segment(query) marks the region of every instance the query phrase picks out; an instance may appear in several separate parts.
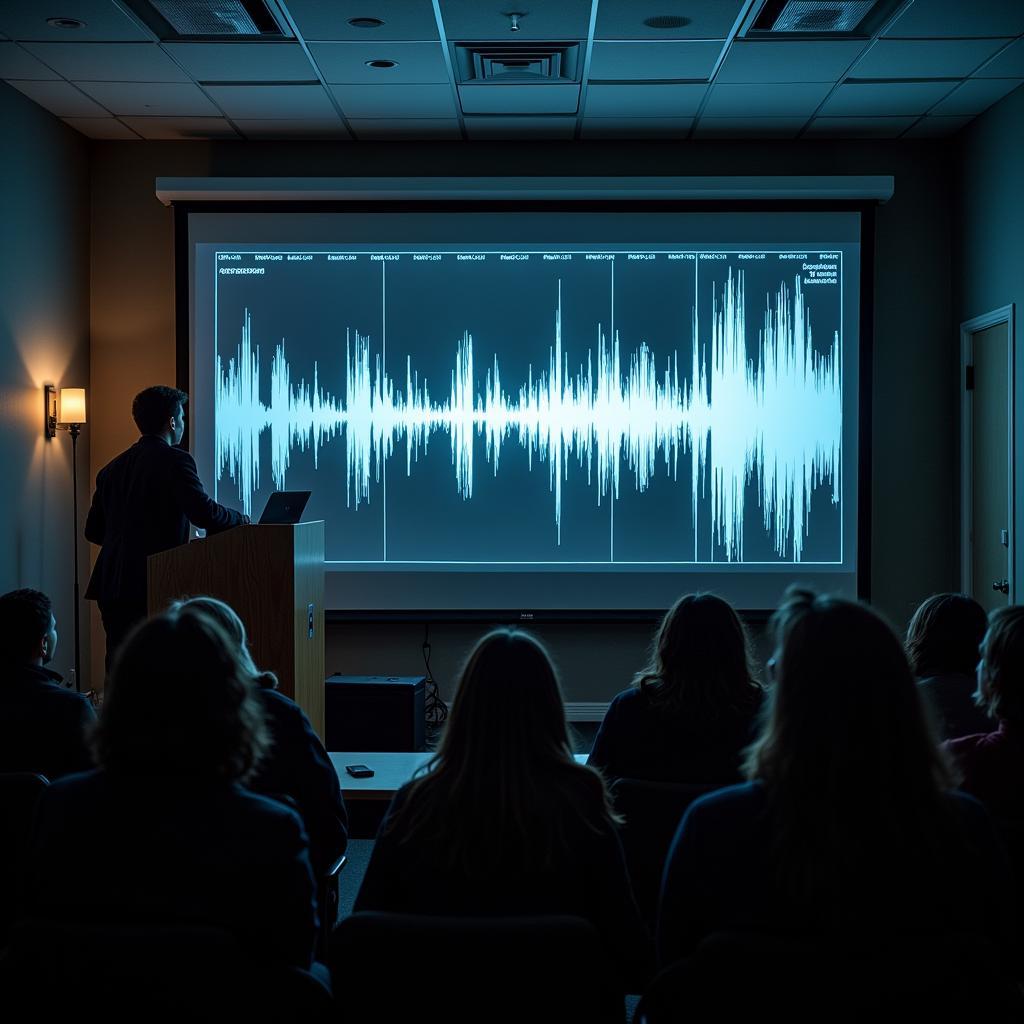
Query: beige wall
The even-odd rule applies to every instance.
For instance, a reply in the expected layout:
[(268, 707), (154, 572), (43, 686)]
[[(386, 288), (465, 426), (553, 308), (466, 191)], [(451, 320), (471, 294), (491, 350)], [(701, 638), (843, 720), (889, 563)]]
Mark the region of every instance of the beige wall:
[[(132, 395), (143, 386), (174, 380), (173, 216), (154, 197), (154, 178), (177, 175), (372, 175), (659, 174), (893, 174), (897, 195), (878, 211), (873, 422), (873, 594), (876, 604), (901, 626), (922, 597), (954, 585), (955, 403), (956, 352), (950, 301), (950, 180), (948, 143), (648, 143), (348, 145), (160, 142), (94, 144), (92, 151), (92, 385), (105, 400), (94, 418), (92, 472), (134, 439), (128, 408)], [(564, 625), (537, 629), (548, 639), (561, 666), (568, 700), (604, 701), (622, 687), (644, 656), (648, 630), (631, 626)], [(406, 673), (421, 669), (421, 625), (333, 628), (328, 640), (328, 670), (355, 673)], [(463, 654), (479, 629), (453, 625), (432, 627), (434, 673), (447, 691)]]
[[(43, 435), (43, 384), (87, 386), (89, 373), (88, 304), (88, 157), (86, 140), (7, 85), (0, 82), (0, 120), (6, 140), (0, 165), (0, 465), (3, 469), (4, 491), (0, 505), (0, 593), (25, 585), (45, 591), (53, 598), (60, 640), (52, 667), (66, 676), (73, 666), (73, 535), (70, 437), (63, 432), (48, 442)], [(87, 501), (90, 427), (79, 440), (80, 500)], [(83, 630), (83, 675), (89, 664), (88, 628)], [(83, 592), (86, 580), (87, 554), (84, 543), (80, 554)]]

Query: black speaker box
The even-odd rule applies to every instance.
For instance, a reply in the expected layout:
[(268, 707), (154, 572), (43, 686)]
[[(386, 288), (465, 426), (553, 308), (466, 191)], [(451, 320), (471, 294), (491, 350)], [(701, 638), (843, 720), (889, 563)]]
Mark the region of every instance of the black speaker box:
[(425, 677), (371, 676), (349, 676), (335, 674), (326, 680), (325, 707), (326, 748), (331, 751), (420, 751), (425, 749)]

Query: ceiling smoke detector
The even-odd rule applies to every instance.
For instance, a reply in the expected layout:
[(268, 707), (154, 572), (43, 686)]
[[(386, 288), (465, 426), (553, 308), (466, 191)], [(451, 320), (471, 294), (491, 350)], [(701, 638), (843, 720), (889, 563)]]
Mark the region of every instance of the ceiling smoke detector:
[(86, 22), (74, 18), (64, 17), (51, 17), (46, 19), (46, 23), (52, 27), (60, 29), (76, 30), (86, 28)]
[(647, 27), (660, 30), (671, 30), (685, 27), (691, 23), (691, 19), (683, 16), (669, 15), (663, 15), (659, 16), (653, 16), (645, 19), (643, 24)]

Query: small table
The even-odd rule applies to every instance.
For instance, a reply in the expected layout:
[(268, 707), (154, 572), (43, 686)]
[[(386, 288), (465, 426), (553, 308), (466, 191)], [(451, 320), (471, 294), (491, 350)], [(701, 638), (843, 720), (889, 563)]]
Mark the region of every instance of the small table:
[[(401, 786), (412, 779), (417, 770), (424, 766), (433, 755), (429, 752), (330, 752), (329, 756), (338, 776), (345, 801), (374, 801), (390, 800)], [(354, 778), (345, 771), (345, 765), (365, 764), (375, 772), (374, 776), (366, 778)], [(585, 764), (588, 754), (575, 754), (577, 763)]]

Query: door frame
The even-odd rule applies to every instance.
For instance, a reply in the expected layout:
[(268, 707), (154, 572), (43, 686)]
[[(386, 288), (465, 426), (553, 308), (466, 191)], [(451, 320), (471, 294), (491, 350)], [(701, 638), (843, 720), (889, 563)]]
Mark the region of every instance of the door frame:
[(960, 539), (961, 561), (961, 589), (970, 594), (973, 589), (973, 391), (967, 388), (968, 367), (973, 368), (974, 334), (1005, 322), (1007, 328), (1007, 355), (1008, 453), (1007, 484), (1008, 500), (1007, 521), (1008, 539), (1007, 576), (1010, 588), (1008, 599), (1012, 605), (1016, 599), (1015, 544), (1015, 369), (1017, 365), (1015, 322), (1015, 304), (1012, 303), (961, 323), (960, 328), (960, 370), (959, 385), (961, 400), (961, 534)]

